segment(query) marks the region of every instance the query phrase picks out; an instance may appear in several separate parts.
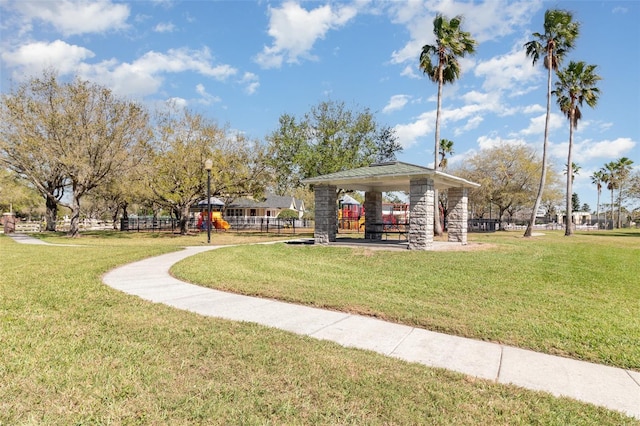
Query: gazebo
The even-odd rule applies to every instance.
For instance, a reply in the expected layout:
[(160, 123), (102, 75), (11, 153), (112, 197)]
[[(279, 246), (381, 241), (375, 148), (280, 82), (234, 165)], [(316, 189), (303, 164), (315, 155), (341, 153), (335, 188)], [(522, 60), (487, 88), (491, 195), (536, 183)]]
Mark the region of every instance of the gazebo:
[(318, 244), (326, 244), (336, 241), (337, 229), (337, 189), (365, 191), (364, 207), (366, 212), (365, 219), (365, 239), (382, 239), (382, 192), (403, 191), (410, 193), (410, 210), (408, 236), (408, 248), (412, 250), (429, 250), (433, 249), (434, 197), (434, 190), (448, 189), (448, 201), (450, 208), (448, 227), (448, 241), (467, 244), (467, 226), (468, 212), (467, 207), (468, 189), (481, 186), (476, 183), (432, 169), (403, 162), (394, 161), (374, 164), (368, 166), (306, 179), (303, 182), (314, 186), (315, 206), (315, 218), (314, 241)]

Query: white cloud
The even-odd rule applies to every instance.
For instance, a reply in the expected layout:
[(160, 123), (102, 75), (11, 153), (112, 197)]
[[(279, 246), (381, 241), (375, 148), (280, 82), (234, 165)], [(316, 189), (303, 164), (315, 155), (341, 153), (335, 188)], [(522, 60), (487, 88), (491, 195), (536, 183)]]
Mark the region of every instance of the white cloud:
[[(458, 108), (444, 109), (441, 112), (440, 124), (442, 129), (449, 129), (453, 128), (454, 135), (457, 136), (467, 131), (478, 127), (484, 120), (482, 116), (483, 113), (494, 109), (495, 105), (488, 103), (479, 103), (462, 106)], [(415, 144), (419, 138), (426, 136), (434, 132), (435, 128), (435, 124), (436, 110), (434, 109), (420, 115), (413, 123), (395, 125), (395, 129), (400, 143), (405, 149)], [(466, 121), (464, 125), (456, 128), (452, 127), (455, 123), (460, 121)]]
[(593, 159), (614, 159), (624, 156), (636, 146), (636, 142), (629, 138), (618, 138), (613, 140), (605, 140), (599, 141), (585, 140), (578, 143), (574, 144), (574, 150), (576, 161), (587, 161)]
[[(547, 113), (531, 118), (528, 127), (520, 131), (519, 134), (524, 136), (540, 134), (544, 134), (546, 114)], [(568, 123), (565, 119), (561, 114), (551, 113), (550, 117), (549, 126), (549, 132), (563, 127), (564, 126), (568, 127)]]
[(394, 111), (401, 110), (408, 102), (412, 97), (408, 95), (393, 95), (387, 104), (382, 110), (383, 113), (390, 113)]
[(510, 138), (506, 139), (496, 136), (488, 136), (482, 135), (477, 140), (480, 149), (491, 149), (503, 145), (524, 145), (526, 144), (524, 140), (517, 138)]
[(221, 65), (213, 66), (211, 63), (212, 58), (208, 49), (204, 48), (201, 50), (192, 50), (184, 48), (168, 50), (166, 54), (152, 51), (145, 54), (132, 64), (136, 69), (148, 70), (151, 72), (182, 72), (190, 70), (220, 80), (224, 80), (228, 77), (235, 74), (238, 71), (228, 65)]
[(208, 49), (194, 50), (181, 48), (179, 49), (171, 49), (164, 53), (150, 51), (131, 63), (119, 63), (114, 60), (104, 61), (97, 64), (80, 64), (79, 69), (80, 74), (84, 79), (94, 80), (111, 88), (117, 93), (129, 96), (144, 96), (158, 92), (163, 82), (164, 75), (174, 73), (193, 72), (222, 81), (237, 73), (236, 69), (228, 65), (213, 65), (211, 55)]
[(84, 60), (95, 56), (93, 52), (80, 46), (72, 45), (60, 40), (57, 40), (50, 43), (44, 42), (36, 42), (25, 44), (12, 51), (2, 53), (1, 57), (5, 64), (15, 69), (14, 76), (17, 79), (26, 78), (40, 73), (45, 69), (54, 67), (61, 75), (73, 73)]
[(502, 0), (473, 3), (464, 2), (431, 0), (430, 3), (434, 9), (450, 17), (460, 15), (464, 16), (463, 27), (480, 43), (496, 39), (513, 33), (515, 29), (529, 22), (531, 16), (542, 7), (542, 1), (524, 0), (516, 1)]
[(357, 10), (351, 6), (342, 6), (334, 8), (328, 4), (308, 11), (293, 1), (287, 1), (279, 8), (269, 7), (270, 19), (268, 34), (274, 39), (272, 46), (267, 46), (253, 59), (264, 68), (279, 68), (283, 62), (296, 63), (302, 58), (313, 60), (316, 59), (310, 52), (317, 40), (324, 38), (328, 31), (342, 27), (357, 15)]
[(256, 92), (260, 85), (258, 77), (256, 74), (249, 72), (245, 72), (240, 82), (241, 84), (245, 85), (245, 92), (250, 95), (254, 94)]
[(542, 105), (538, 104), (532, 104), (534, 105), (529, 105), (524, 107), (521, 109), (522, 113), (527, 114), (533, 114), (542, 113), (546, 111), (544, 107)]
[(509, 53), (493, 57), (487, 61), (479, 62), (474, 69), (474, 74), (478, 77), (485, 78), (482, 87), (487, 91), (502, 91), (513, 92), (514, 95), (521, 95), (530, 92), (536, 88), (534, 82), (540, 78), (540, 72), (538, 67), (533, 67), (530, 59), (526, 56), (525, 52), (522, 48), (522, 44), (517, 43)]
[(399, 142), (404, 148), (408, 148), (416, 144), (418, 139), (433, 132), (435, 124), (435, 110), (421, 114), (413, 123), (403, 124), (399, 124), (394, 127)]
[(474, 90), (471, 91), (466, 93), (461, 96), (461, 98), (465, 104), (495, 104), (497, 100), (496, 92), (492, 93), (486, 92), (484, 93)]
[(176, 30), (176, 28), (174, 24), (170, 22), (166, 23), (159, 23), (154, 27), (154, 31), (159, 33), (163, 33), (172, 32)]
[(456, 127), (454, 130), (454, 136), (458, 136), (470, 130), (472, 130), (478, 128), (480, 124), (484, 121), (483, 117), (479, 116), (475, 116), (471, 118), (470, 118), (464, 126), (460, 127)]
[(205, 105), (210, 105), (210, 104), (219, 102), (222, 100), (218, 97), (210, 94), (206, 91), (204, 84), (197, 84), (196, 87), (196, 91), (201, 97), (201, 98), (198, 102)]
[(25, 1), (17, 2), (12, 6), (23, 15), (24, 19), (43, 21), (50, 24), (65, 36), (93, 33), (99, 33), (127, 28), (126, 21), (131, 13), (128, 5), (121, 3), (113, 3), (107, 0), (58, 0), (56, 1)]
[(183, 109), (187, 107), (188, 103), (186, 99), (178, 97), (173, 97), (166, 100), (167, 104), (169, 104), (179, 109)]
[(433, 19), (437, 13), (442, 13), (450, 18), (459, 15), (464, 15), (463, 30), (470, 32), (472, 37), (479, 43), (497, 39), (511, 34), (522, 25), (528, 23), (532, 14), (542, 7), (542, 1), (522, 0), (517, 1), (503, 0), (480, 2), (427, 0), (421, 1), (395, 2), (390, 8), (392, 22), (405, 26), (409, 32), (411, 38), (404, 47), (392, 53), (391, 58), (392, 63), (416, 62), (417, 68), (417, 56), (416, 52), (420, 52), (424, 44), (432, 44), (436, 41), (433, 32)]
[(401, 71), (400, 75), (403, 76), (415, 79), (418, 79), (423, 78), (423, 74), (418, 74), (417, 69), (416, 67), (409, 65), (408, 65)]

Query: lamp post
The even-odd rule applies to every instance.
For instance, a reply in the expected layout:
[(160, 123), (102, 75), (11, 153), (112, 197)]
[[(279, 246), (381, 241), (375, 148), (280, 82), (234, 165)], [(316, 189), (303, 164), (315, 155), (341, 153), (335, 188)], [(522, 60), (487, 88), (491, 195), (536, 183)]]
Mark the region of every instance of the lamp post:
[(205, 160), (205, 168), (207, 171), (207, 243), (210, 244), (211, 240), (211, 203), (210, 190), (211, 170), (214, 162), (210, 159)]

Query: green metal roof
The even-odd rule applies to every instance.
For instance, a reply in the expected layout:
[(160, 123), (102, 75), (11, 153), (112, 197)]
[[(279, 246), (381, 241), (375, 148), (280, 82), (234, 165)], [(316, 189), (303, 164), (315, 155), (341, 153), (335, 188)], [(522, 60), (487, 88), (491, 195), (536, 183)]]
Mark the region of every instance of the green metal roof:
[(334, 185), (344, 190), (378, 191), (382, 192), (397, 191), (409, 191), (411, 180), (426, 178), (433, 179), (436, 189), (444, 189), (452, 187), (465, 187), (470, 188), (479, 187), (479, 184), (448, 174), (428, 168), (398, 161), (378, 163), (368, 166), (329, 174), (303, 180), (304, 184), (319, 185)]

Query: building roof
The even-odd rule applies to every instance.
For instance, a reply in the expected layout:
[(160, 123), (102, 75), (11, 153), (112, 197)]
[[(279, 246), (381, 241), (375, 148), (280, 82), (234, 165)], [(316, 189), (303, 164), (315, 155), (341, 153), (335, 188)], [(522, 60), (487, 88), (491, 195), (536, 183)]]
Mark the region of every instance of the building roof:
[(344, 195), (343, 195), (340, 201), (343, 205), (361, 205), (361, 203), (356, 200), (352, 197), (347, 194), (346, 194)]
[(241, 198), (234, 201), (227, 206), (227, 208), (256, 208), (279, 209), (289, 209), (300, 210), (304, 204), (301, 200), (297, 200), (291, 196), (281, 196), (270, 193), (267, 193), (264, 200), (257, 200), (249, 198)]
[(304, 184), (319, 185), (334, 185), (344, 190), (378, 191), (382, 192), (397, 191), (410, 191), (410, 180), (425, 178), (433, 179), (436, 190), (454, 187), (476, 188), (479, 184), (448, 174), (428, 168), (398, 161), (393, 162), (378, 163), (368, 166), (329, 174), (303, 180)]
[[(211, 197), (210, 199), (212, 207), (213, 206), (224, 206), (224, 202), (219, 199), (220, 198), (215, 197)], [(207, 200), (206, 198), (197, 203), (198, 208), (199, 207), (205, 207), (208, 205)]]

